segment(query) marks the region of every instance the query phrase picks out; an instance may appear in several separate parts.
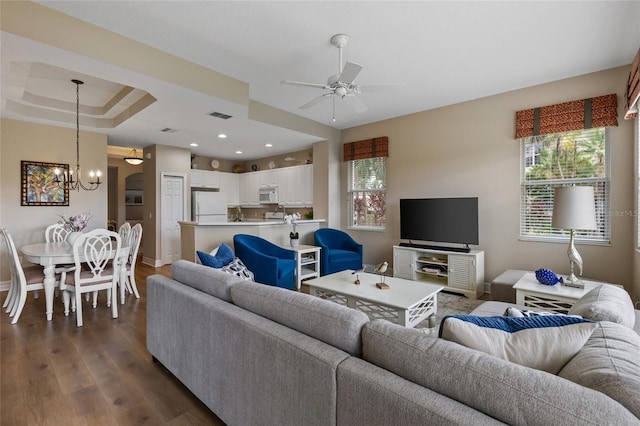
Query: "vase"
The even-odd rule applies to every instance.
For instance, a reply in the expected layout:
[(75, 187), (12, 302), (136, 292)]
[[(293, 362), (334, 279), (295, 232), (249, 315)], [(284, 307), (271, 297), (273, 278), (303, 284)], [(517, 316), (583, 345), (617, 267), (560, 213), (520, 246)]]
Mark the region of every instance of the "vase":
[(291, 238), (290, 241), (291, 248), (292, 247), (298, 247), (299, 245), (299, 239), (295, 239)]
[(67, 236), (66, 241), (71, 245), (73, 245), (75, 241), (82, 233), (83, 232), (77, 231), (71, 231)]

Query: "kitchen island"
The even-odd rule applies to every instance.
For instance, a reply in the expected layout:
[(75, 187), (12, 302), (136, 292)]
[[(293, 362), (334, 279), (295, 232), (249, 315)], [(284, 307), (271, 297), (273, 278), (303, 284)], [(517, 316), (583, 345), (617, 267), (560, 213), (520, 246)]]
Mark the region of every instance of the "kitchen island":
[[(278, 245), (289, 246), (289, 234), (293, 229), (293, 225), (278, 221), (255, 221), (225, 222), (209, 224), (201, 224), (189, 221), (180, 221), (181, 233), (181, 250), (183, 259), (196, 262), (196, 250), (209, 252), (222, 243), (226, 244), (233, 248), (233, 236), (237, 234), (248, 234), (258, 236)], [(321, 227), (324, 227), (325, 219), (312, 219), (310, 220), (300, 220), (296, 222), (296, 230), (299, 234), (300, 244), (314, 245), (314, 232)]]

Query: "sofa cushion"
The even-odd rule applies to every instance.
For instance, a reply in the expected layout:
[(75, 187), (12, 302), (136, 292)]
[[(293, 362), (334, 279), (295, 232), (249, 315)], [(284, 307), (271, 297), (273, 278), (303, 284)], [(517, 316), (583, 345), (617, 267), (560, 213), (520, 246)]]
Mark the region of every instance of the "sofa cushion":
[(452, 398), (508, 424), (586, 424), (637, 424), (639, 420), (620, 404), (602, 393), (576, 384), (545, 372), (521, 366), (445, 340), (432, 337), (413, 329), (408, 329), (384, 320), (373, 320), (363, 328), (363, 358), (406, 379)]
[(197, 250), (196, 252), (198, 257), (203, 265), (208, 266), (214, 268), (221, 268), (226, 265), (233, 260), (235, 256), (232, 249), (226, 244), (222, 243), (217, 249), (214, 255), (210, 254)]
[(226, 273), (216, 269), (184, 260), (180, 260), (173, 263), (171, 269), (173, 279), (189, 286), (226, 301), (231, 302), (230, 288), (235, 284), (244, 280), (240, 277)]
[(341, 349), (355, 356), (361, 356), (361, 329), (369, 320), (366, 314), (328, 301), (305, 294), (271, 286), (257, 284), (252, 282), (245, 282), (234, 285), (231, 289), (232, 300), (236, 305)]
[(600, 322), (593, 334), (576, 356), (566, 364), (564, 368), (559, 372), (559, 376), (603, 393), (618, 401), (630, 411), (640, 418), (640, 336), (630, 329), (622, 325), (609, 322)]
[(629, 295), (624, 289), (613, 285), (601, 285), (588, 292), (583, 296), (570, 308), (568, 313), (572, 315), (578, 315), (596, 321), (608, 321), (622, 324), (633, 329), (635, 322), (635, 316), (633, 304)]
[(575, 317), (560, 315), (547, 315), (527, 317), (486, 317), (463, 315), (446, 316), (441, 323), (439, 336), (443, 338), (511, 362), (555, 374), (581, 349), (596, 327), (594, 322)]

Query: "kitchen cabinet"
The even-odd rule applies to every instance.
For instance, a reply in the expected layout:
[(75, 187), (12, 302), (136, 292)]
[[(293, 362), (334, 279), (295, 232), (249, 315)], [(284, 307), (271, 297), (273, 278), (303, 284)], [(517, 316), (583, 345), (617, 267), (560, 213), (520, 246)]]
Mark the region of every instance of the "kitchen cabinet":
[(216, 171), (198, 170), (191, 170), (191, 187), (198, 188), (220, 188), (220, 172)]
[(226, 195), (228, 207), (237, 207), (240, 203), (240, 174), (233, 173), (219, 172), (220, 180), (220, 191)]

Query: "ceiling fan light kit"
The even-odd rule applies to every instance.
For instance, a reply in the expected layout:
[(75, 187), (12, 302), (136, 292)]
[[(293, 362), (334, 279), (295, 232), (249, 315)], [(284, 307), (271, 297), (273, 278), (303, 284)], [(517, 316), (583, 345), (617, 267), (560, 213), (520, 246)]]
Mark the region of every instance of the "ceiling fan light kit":
[[(337, 48), (339, 52), (338, 65), (338, 73), (329, 77), (326, 84), (302, 82), (286, 80), (280, 82), (283, 84), (306, 87), (317, 88), (329, 91), (300, 106), (299, 109), (307, 109), (330, 97), (331, 97), (333, 102), (332, 109), (332, 121), (336, 122), (335, 111), (335, 100), (337, 96), (340, 99), (349, 100), (348, 105), (357, 113), (361, 113), (367, 111), (366, 105), (356, 96), (362, 93), (363, 86), (355, 83), (355, 80), (363, 68), (360, 64), (348, 62), (342, 67), (342, 50), (349, 40), (349, 36), (345, 34), (336, 34), (330, 38), (331, 44)], [(402, 86), (401, 84), (387, 85), (364, 86), (366, 91), (370, 88), (377, 92), (391, 88), (396, 88)]]

